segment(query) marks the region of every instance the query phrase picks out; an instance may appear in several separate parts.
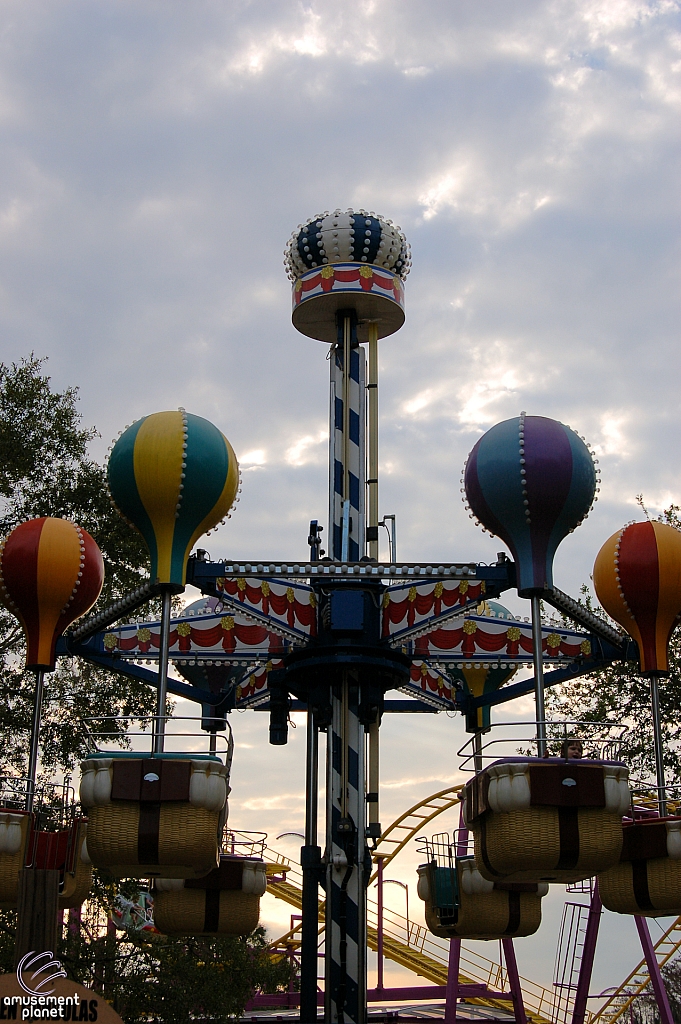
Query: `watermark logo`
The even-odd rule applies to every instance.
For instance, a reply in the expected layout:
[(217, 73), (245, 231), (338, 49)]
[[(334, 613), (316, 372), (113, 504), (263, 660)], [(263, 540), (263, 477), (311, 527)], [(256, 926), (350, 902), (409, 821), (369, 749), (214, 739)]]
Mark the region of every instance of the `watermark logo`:
[[(54, 989), (47, 990), (46, 986), (59, 977), (67, 978), (67, 974), (59, 960), (55, 959), (52, 951), (45, 951), (41, 953), (32, 950), (22, 958), (17, 966), (16, 975), (18, 983), (24, 992), (30, 995), (48, 996), (53, 994)], [(30, 973), (34, 967), (27, 984), (22, 975)]]

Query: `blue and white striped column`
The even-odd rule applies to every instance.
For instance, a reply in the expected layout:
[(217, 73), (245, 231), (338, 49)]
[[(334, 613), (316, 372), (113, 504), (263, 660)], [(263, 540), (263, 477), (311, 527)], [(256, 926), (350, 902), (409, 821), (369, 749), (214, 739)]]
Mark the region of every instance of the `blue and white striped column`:
[(327, 733), (327, 886), (326, 890), (325, 1021), (364, 1024), (366, 1017), (366, 885), (364, 857), (366, 845), (365, 730), (359, 719), (359, 686), (350, 673), (346, 671), (342, 685), (334, 686), (332, 724)]
[(355, 313), (349, 310), (346, 315), (338, 313), (338, 341), (330, 353), (330, 385), (329, 530), (330, 556), (336, 561), (357, 561), (365, 554), (366, 452), (366, 355), (364, 349), (356, 342)]

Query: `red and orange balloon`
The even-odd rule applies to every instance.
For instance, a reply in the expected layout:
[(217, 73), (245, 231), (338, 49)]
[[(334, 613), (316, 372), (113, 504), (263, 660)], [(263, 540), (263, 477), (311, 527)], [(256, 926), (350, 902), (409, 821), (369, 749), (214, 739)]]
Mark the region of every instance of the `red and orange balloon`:
[(626, 630), (638, 644), (642, 673), (646, 675), (668, 675), (668, 643), (681, 611), (681, 532), (670, 525), (658, 522), (632, 523), (611, 536), (602, 547), (595, 561), (593, 577), (597, 596), (605, 611)]
[(63, 519), (45, 517), (21, 523), (9, 534), (0, 547), (0, 600), (19, 620), (24, 629), (27, 645), (26, 668), (53, 670), (55, 665), (55, 650), (57, 639), (72, 622), (91, 608), (100, 594), (104, 577), (103, 559), (97, 544), (87, 532), (72, 522)]

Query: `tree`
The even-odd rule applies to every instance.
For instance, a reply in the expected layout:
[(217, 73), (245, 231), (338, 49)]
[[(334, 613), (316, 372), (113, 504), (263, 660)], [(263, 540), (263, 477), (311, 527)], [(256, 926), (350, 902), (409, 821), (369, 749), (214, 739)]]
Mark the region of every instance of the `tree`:
[[(83, 428), (77, 406), (77, 388), (55, 392), (40, 360), (33, 355), (14, 364), (0, 363), (0, 530), (7, 532), (24, 520), (47, 515), (73, 519), (90, 532), (102, 550), (106, 574), (99, 608), (148, 579), (148, 556), (141, 538), (121, 519), (108, 498), (105, 471), (88, 454), (88, 444), (96, 435), (95, 428)], [(41, 737), (41, 769), (44, 777), (52, 777), (57, 770), (69, 775), (86, 749), (85, 735), (73, 725), (79, 719), (94, 715), (110, 723), (118, 716), (138, 716), (147, 713), (154, 700), (148, 686), (78, 660), (60, 659), (54, 672), (48, 674)], [(3, 740), (2, 773), (24, 775), (33, 704), (34, 676), (23, 670), (23, 636), (15, 617), (0, 610), (0, 730)]]
[[(654, 784), (655, 770), (649, 681), (642, 677), (637, 663), (618, 660), (605, 669), (584, 676), (572, 682), (549, 688), (546, 694), (546, 706), (552, 717), (577, 721), (621, 723), (627, 728), (619, 755), (629, 766), (632, 778), (644, 787)], [(670, 675), (660, 683), (660, 704), (663, 727), (664, 757), (668, 779), (677, 780), (681, 769), (681, 720), (679, 714), (681, 703), (681, 632), (677, 627), (672, 636), (669, 649)], [(680, 507), (671, 504), (657, 519), (681, 530)], [(591, 611), (593, 600), (586, 584), (582, 589), (582, 603)], [(641, 498), (638, 503), (645, 509)]]

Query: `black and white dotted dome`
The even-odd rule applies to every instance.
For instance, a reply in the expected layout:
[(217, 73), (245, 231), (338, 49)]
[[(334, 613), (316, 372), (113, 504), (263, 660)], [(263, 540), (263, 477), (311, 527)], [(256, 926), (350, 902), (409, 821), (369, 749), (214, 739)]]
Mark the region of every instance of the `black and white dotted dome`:
[(319, 215), (293, 232), (286, 249), (284, 262), (289, 279), (293, 282), (310, 269), (336, 263), (367, 263), (393, 272), (405, 281), (411, 266), (410, 247), (402, 230), (391, 222), (364, 210), (356, 211), (349, 209), (344, 212), (337, 210)]

